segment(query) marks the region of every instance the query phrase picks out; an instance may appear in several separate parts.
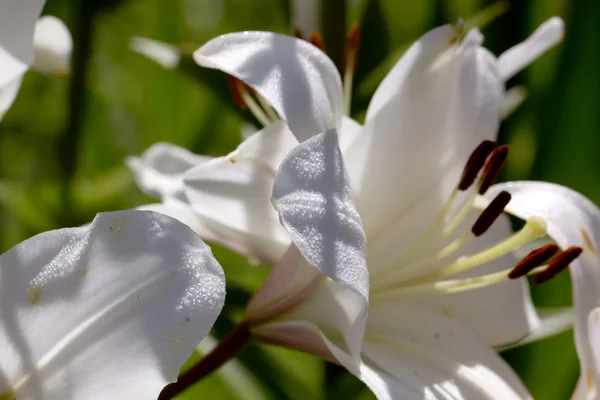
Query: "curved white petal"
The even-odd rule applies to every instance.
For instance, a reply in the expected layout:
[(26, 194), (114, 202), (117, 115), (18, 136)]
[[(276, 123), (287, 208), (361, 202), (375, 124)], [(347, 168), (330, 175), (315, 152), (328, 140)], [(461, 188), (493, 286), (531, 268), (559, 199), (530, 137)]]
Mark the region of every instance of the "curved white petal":
[(379, 243), (383, 237), (394, 238), (397, 229), (411, 235), (405, 243), (397, 237), (393, 246), (383, 249), (390, 256), (401, 252), (425, 231), (434, 220), (458, 182), (463, 168), (471, 152), (485, 139), (495, 139), (499, 122), (499, 112), (503, 83), (498, 75), (495, 58), (486, 50), (480, 47), (483, 38), (478, 31), (472, 30), (460, 45), (451, 46), (444, 37), (416, 54), (417, 59), (410, 64), (413, 70), (404, 74), (405, 78), (400, 84), (401, 88), (365, 125), (362, 132), (344, 154), (352, 184), (356, 194), (356, 206), (363, 220), (369, 243)]
[(408, 79), (414, 74), (422, 73), (422, 69), (427, 69), (441, 54), (452, 46), (451, 41), (456, 34), (454, 28), (450, 25), (444, 25), (430, 31), (417, 40), (402, 56), (380, 84), (371, 99), (366, 113), (365, 123), (368, 123), (390, 100), (399, 95)]
[(175, 46), (151, 39), (144, 37), (132, 37), (130, 44), (130, 49), (152, 60), (167, 69), (174, 69), (179, 65), (181, 58), (181, 50)]
[(336, 129), (321, 133), (293, 148), (280, 165), (273, 187), (272, 202), (279, 214), (281, 222), (302, 254), (310, 263), (356, 296), (354, 312), (355, 319), (352, 331), (348, 336), (348, 345), (354, 357), (359, 350), (369, 293), (369, 280), (366, 262), (366, 242), (360, 217), (354, 207), (351, 188), (338, 143)]
[(306, 41), (294, 37), (268, 32), (250, 31), (222, 35), (210, 41), (198, 49), (194, 54), (194, 59), (199, 65), (210, 68), (219, 69), (244, 81), (266, 99), (269, 103), (288, 124), (291, 130), (299, 141), (303, 141), (319, 133), (339, 126), (342, 113), (342, 92), (341, 79), (334, 64), (323, 52)]
[(488, 346), (484, 344), (461, 324), (460, 320), (452, 319), (417, 307), (405, 306), (389, 303), (387, 311), (371, 311), (363, 348), (363, 364), (361, 368), (361, 378), (373, 391), (379, 399), (504, 399), (530, 399), (531, 397), (512, 369)]
[(6, 114), (12, 105), (17, 96), (19, 92), (23, 77), (23, 75), (17, 76), (17, 78), (0, 88), (0, 120)]
[(257, 133), (240, 145), (237, 150), (226, 157), (217, 158), (187, 171), (184, 176), (184, 191), (186, 200), (195, 212), (205, 220), (217, 234), (250, 249), (253, 255), (265, 261), (274, 263), (281, 257), (290, 244), (289, 236), (279, 222), (277, 212), (273, 209), (270, 199), (275, 173), (274, 169), (290, 148), (297, 143), (282, 122), (277, 122)]
[(63, 229), (40, 234), (14, 247), (0, 257), (0, 354), (0, 370), (5, 382), (0, 388), (0, 397), (4, 398), (12, 391), (18, 399), (112, 399), (155, 398), (165, 384), (176, 379), (180, 368), (203, 337), (207, 335), (223, 305), (225, 289), (223, 272), (208, 248), (188, 227), (166, 216), (146, 211), (125, 211), (99, 214), (91, 224), (81, 228)]
[(183, 174), (194, 166), (202, 164), (212, 159), (211, 157), (202, 156), (196, 155), (181, 147), (166, 143), (156, 143), (150, 147), (143, 153), (141, 157), (127, 157), (125, 162), (134, 175), (139, 188), (147, 194), (162, 199), (170, 197), (175, 197), (185, 202), (185, 200), (182, 195), (183, 185)]
[(594, 347), (600, 346), (600, 340), (596, 337), (588, 336), (588, 317), (591, 311), (600, 305), (600, 262), (597, 251), (600, 247), (600, 211), (593, 203), (577, 192), (555, 184), (540, 182), (510, 182), (492, 186), (486, 197), (491, 198), (500, 191), (505, 190), (512, 194), (512, 198), (505, 211), (524, 219), (534, 216), (540, 216), (546, 220), (548, 233), (561, 247), (578, 246), (583, 247), (583, 254), (572, 263), (570, 268), (573, 288), (573, 299), (575, 310), (575, 340), (579, 358), (581, 363), (582, 379), (586, 380), (589, 375), (594, 376), (596, 384), (600, 383), (599, 376), (600, 371), (595, 370)]
[[(526, 389), (512, 370), (490, 347), (484, 344), (458, 321), (420, 308), (390, 303), (384, 312), (371, 312), (362, 350), (362, 362), (354, 360), (339, 342), (324, 334), (325, 330), (317, 324), (291, 318), (260, 326), (254, 334), (262, 340), (305, 351), (308, 347), (315, 354), (327, 359), (336, 360), (368, 385), (379, 400), (462, 399), (531, 399)], [(321, 320), (338, 317), (325, 307)]]
[(523, 42), (511, 48), (500, 55), (498, 59), (499, 69), (502, 79), (508, 80), (527, 66), (546, 51), (560, 42), (564, 35), (564, 22), (558, 17), (553, 17), (544, 23), (527, 39)]
[(517, 347), (560, 334), (568, 330), (573, 328), (574, 320), (574, 312), (571, 307), (557, 308), (541, 308), (537, 307), (536, 311), (541, 321), (538, 328), (525, 337), (518, 341), (505, 346), (496, 347), (496, 351), (503, 351)]
[(299, 143), (287, 126), (284, 121), (279, 120), (270, 124), (263, 129), (253, 134), (239, 145), (237, 149), (227, 157), (237, 162), (242, 161), (251, 161), (263, 164), (268, 169), (273, 173), (278, 169), (282, 161), (289, 151)]
[(32, 0), (28, 1), (16, 0), (5, 0), (0, 3), (0, 89), (23, 74), (32, 62), (34, 57), (34, 49), (33, 45), (34, 29), (37, 20), (45, 3), (45, 0)]
[(34, 56), (33, 67), (43, 73), (58, 76), (65, 76), (69, 74), (71, 69), (71, 57), (73, 45), (71, 35), (65, 24), (59, 19), (53, 16), (44, 16), (38, 20), (35, 27), (34, 40)]

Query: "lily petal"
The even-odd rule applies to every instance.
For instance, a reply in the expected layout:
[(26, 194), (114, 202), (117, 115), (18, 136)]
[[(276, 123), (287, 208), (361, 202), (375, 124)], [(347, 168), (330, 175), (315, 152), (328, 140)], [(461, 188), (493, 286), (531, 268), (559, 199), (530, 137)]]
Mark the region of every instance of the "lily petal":
[(253, 255), (265, 261), (275, 263), (283, 254), (290, 244), (289, 236), (279, 222), (278, 215), (269, 202), (275, 176), (275, 172), (284, 156), (297, 142), (293, 136), (282, 121), (278, 121), (253, 135), (239, 146), (237, 150), (226, 157), (220, 157), (191, 169), (184, 174), (184, 191), (187, 201), (195, 212), (210, 224), (211, 228), (218, 234), (251, 249)]
[(34, 48), (33, 44), (34, 34), (34, 27), (45, 3), (45, 0), (33, 0), (29, 1), (13, 0), (0, 1), (0, 14), (3, 18), (0, 28), (0, 89), (25, 73), (34, 58)]
[(162, 199), (173, 197), (186, 201), (182, 196), (183, 186), (183, 174), (194, 166), (202, 164), (212, 159), (211, 157), (202, 156), (196, 155), (181, 147), (166, 143), (156, 143), (150, 147), (143, 153), (141, 157), (127, 157), (125, 161), (126, 164), (135, 176), (138, 187), (148, 195)]
[(356, 298), (352, 303), (356, 305), (353, 310), (355, 318), (352, 331), (346, 336), (352, 356), (358, 356), (366, 318), (369, 292), (369, 280), (366, 262), (366, 241), (360, 217), (353, 204), (351, 187), (338, 143), (336, 129), (321, 133), (293, 148), (280, 165), (273, 187), (272, 202), (279, 214), (281, 222), (291, 236), (292, 240), (307, 261), (344, 288), (348, 289)]
[[(389, 309), (381, 313), (370, 313), (368, 325), (368, 334), (365, 338), (362, 351), (362, 361), (357, 361), (350, 356), (339, 343), (324, 334), (322, 329), (312, 322), (287, 320), (274, 322), (260, 327), (255, 334), (263, 340), (297, 349), (311, 348), (317, 354), (326, 359), (337, 361), (369, 386), (379, 400), (418, 399), (531, 399), (529, 393), (512, 370), (497, 353), (469, 331), (459, 322), (426, 309), (393, 303), (388, 304)], [(331, 319), (338, 316), (329, 314)]]
[(363, 353), (364, 362), (360, 370), (362, 380), (369, 386), (379, 399), (391, 400), (400, 398), (413, 399), (527, 399), (532, 397), (511, 368), (488, 346), (483, 343), (457, 320), (448, 318), (417, 307), (401, 306), (392, 302), (386, 312), (372, 312), (368, 325), (369, 336), (365, 338)]
[(34, 46), (35, 54), (33, 64), (34, 68), (43, 73), (58, 76), (66, 76), (70, 73), (71, 67), (71, 56), (73, 44), (70, 32), (64, 23), (59, 19), (53, 16), (43, 16), (36, 22), (34, 37)]
[(600, 340), (588, 335), (588, 319), (590, 312), (600, 305), (600, 261), (597, 254), (600, 244), (600, 210), (590, 201), (580, 194), (563, 186), (542, 182), (510, 182), (492, 186), (485, 197), (491, 198), (503, 189), (511, 193), (512, 198), (505, 211), (524, 219), (534, 216), (540, 216), (546, 220), (548, 233), (561, 247), (578, 246), (583, 248), (583, 253), (571, 265), (570, 270), (572, 279), (575, 314), (575, 341), (580, 362), (582, 379), (587, 382), (589, 376), (593, 376), (592, 384), (595, 380), (595, 387), (600, 387), (600, 371), (596, 368), (594, 348), (600, 346)]
[(553, 17), (544, 23), (525, 41), (509, 49), (499, 56), (498, 61), (500, 74), (503, 80), (507, 80), (514, 76), (546, 51), (560, 42), (564, 35), (564, 22), (558, 17)]
[(378, 112), (387, 105), (390, 100), (399, 95), (410, 76), (416, 74), (420, 73), (423, 68), (429, 68), (432, 63), (446, 50), (452, 47), (451, 40), (455, 35), (455, 29), (450, 25), (444, 25), (428, 32), (420, 38), (413, 44), (409, 48), (382, 81), (373, 95), (368, 107), (365, 122), (366, 123), (373, 119)]
[[(428, 40), (422, 42), (421, 47), (430, 42), (431, 47), (420, 49), (410, 66), (415, 69), (404, 73), (405, 81), (397, 83), (403, 88), (367, 121), (363, 131), (344, 154), (352, 184), (356, 194), (356, 204), (364, 223), (369, 243), (382, 243), (383, 237), (393, 241), (394, 245), (383, 250), (391, 257), (405, 251), (433, 222), (457, 184), (464, 165), (470, 154), (483, 139), (495, 139), (499, 122), (499, 112), (503, 83), (498, 76), (495, 57), (480, 46), (483, 38), (478, 31), (472, 29), (460, 45), (451, 46), (448, 36), (450, 27), (440, 30)], [(404, 243), (396, 237), (398, 228), (411, 235)], [(412, 219), (415, 223), (400, 222), (404, 219)], [(418, 173), (412, 173), (417, 165)]]
[(209, 41), (194, 53), (194, 60), (201, 66), (221, 70), (245, 82), (259, 93), (278, 113), (284, 119), (296, 137), (301, 142), (319, 133), (339, 126), (342, 113), (342, 92), (341, 79), (333, 62), (320, 50), (306, 41), (294, 37), (268, 32), (250, 31), (223, 35)]
[(63, 229), (40, 234), (14, 247), (0, 257), (0, 307), (2, 322), (0, 329), (0, 376), (0, 397), (59, 399), (74, 398), (86, 400), (105, 399), (155, 398), (167, 382), (175, 380), (182, 365), (200, 341), (207, 335), (223, 305), (225, 293), (223, 272), (207, 246), (186, 226), (166, 216), (146, 211), (125, 211), (99, 214), (90, 225), (80, 228)]
[(538, 329), (532, 332), (527, 336), (516, 342), (503, 346), (495, 347), (499, 352), (521, 346), (559, 334), (573, 328), (574, 320), (574, 312), (571, 307), (557, 308), (538, 308), (536, 310), (541, 322)]

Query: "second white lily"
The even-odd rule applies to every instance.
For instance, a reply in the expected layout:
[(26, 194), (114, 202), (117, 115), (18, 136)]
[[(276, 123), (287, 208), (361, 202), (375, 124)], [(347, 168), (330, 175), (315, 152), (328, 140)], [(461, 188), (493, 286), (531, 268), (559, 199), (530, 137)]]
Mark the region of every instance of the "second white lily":
[[(265, 98), (287, 123), (275, 122), (243, 143), (229, 156), (206, 161), (187, 171), (180, 170), (171, 178), (169, 193), (179, 192), (186, 206), (175, 209), (162, 206), (162, 210), (185, 220), (201, 220), (214, 236), (234, 242), (237, 249), (277, 264), (272, 274), (247, 307), (246, 318), (254, 335), (262, 340), (309, 352), (340, 363), (365, 382), (380, 399), (436, 397), (497, 398), (529, 398), (526, 388), (491, 347), (511, 344), (539, 330), (541, 323), (532, 305), (525, 280), (509, 281), (510, 252), (546, 233), (544, 222), (534, 218), (523, 231), (513, 235), (506, 220), (500, 219), (479, 238), (469, 232), (477, 216), (471, 209), (477, 193), (501, 165), (489, 162), (484, 177), (464, 194), (456, 190), (465, 163), (478, 143), (496, 138), (504, 82), (562, 37), (563, 27), (560, 19), (551, 19), (527, 41), (496, 58), (480, 46), (484, 37), (475, 29), (460, 41), (451, 25), (432, 30), (413, 45), (386, 78), (369, 104), (364, 128), (342, 114), (343, 102), (341, 79), (331, 61), (322, 52), (302, 40), (265, 32), (236, 33), (216, 38), (198, 50), (194, 57), (200, 65), (218, 68), (246, 82)], [(140, 162), (136, 171), (142, 185), (148, 173), (165, 176), (165, 172)], [(503, 150), (496, 150), (495, 160), (501, 159)], [(274, 209), (270, 206), (271, 187)]]

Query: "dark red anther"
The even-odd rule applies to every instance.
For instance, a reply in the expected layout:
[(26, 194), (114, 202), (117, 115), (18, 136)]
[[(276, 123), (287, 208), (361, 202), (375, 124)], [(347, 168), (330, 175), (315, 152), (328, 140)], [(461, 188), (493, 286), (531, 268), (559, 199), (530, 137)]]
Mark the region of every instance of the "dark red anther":
[(228, 80), (229, 84), (235, 103), (243, 110), (247, 109), (247, 105), (242, 96), (241, 91), (245, 84), (244, 82), (228, 74)]
[(509, 146), (503, 145), (495, 149), (491, 154), (489, 160), (486, 164), (481, 178), (479, 190), (479, 194), (483, 195), (496, 180), (507, 158), (509, 150)]
[(325, 52), (325, 50), (326, 52), (324, 39), (321, 33), (317, 31), (310, 33), (309, 39), (308, 41), (313, 45), (318, 48), (322, 51)]
[(485, 164), (485, 162), (488, 157), (496, 147), (496, 143), (489, 140), (483, 140), (471, 154), (464, 168), (461, 180), (457, 189), (463, 191), (468, 189), (473, 184), (476, 179), (478, 174)]
[(477, 237), (486, 232), (492, 225), (499, 216), (503, 213), (504, 209), (511, 199), (510, 193), (503, 191), (498, 194), (480, 215), (472, 227), (471, 232)]
[(344, 69), (350, 68), (353, 72), (356, 70), (357, 56), (360, 46), (361, 33), (361, 29), (359, 24), (355, 22), (351, 26), (346, 35), (346, 38), (344, 52)]
[(520, 261), (517, 264), (508, 275), (509, 279), (516, 279), (525, 276), (534, 269), (540, 266), (558, 253), (559, 247), (555, 244), (549, 244), (547, 245), (532, 251)]
[(582, 253), (583, 249), (580, 247), (570, 247), (562, 253), (554, 257), (551, 261), (547, 268), (536, 275), (532, 281), (536, 284), (540, 284), (548, 281), (553, 278), (568, 267), (570, 263), (576, 259)]

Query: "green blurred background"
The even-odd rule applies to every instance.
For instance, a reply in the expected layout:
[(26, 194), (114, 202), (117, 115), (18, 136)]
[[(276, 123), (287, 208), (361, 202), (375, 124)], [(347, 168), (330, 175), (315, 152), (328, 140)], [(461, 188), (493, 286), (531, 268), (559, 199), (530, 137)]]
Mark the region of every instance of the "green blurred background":
[[(234, 149), (241, 140), (240, 127), (253, 119), (236, 108), (228, 97), (225, 78), (211, 79), (212, 89), (180, 71), (170, 71), (129, 50), (130, 37), (141, 35), (193, 49), (217, 34), (252, 29), (290, 33), (292, 8), (287, 0), (48, 0), (44, 13), (55, 15), (67, 22), (75, 40), (73, 71), (69, 79), (54, 79), (29, 71), (15, 104), (0, 125), (0, 248), (1, 252), (35, 233), (59, 227), (79, 225), (91, 220), (96, 212), (128, 208), (150, 202), (136, 187), (122, 160), (128, 155), (137, 155), (156, 141), (169, 141), (201, 154), (222, 155)], [(500, 140), (512, 145), (512, 151), (503, 179), (541, 179), (570, 186), (600, 204), (600, 111), (600, 50), (596, 41), (600, 32), (600, 3), (596, 0), (517, 0), (493, 5), (485, 17), (505, 8), (504, 12), (482, 27), (486, 46), (496, 55), (527, 37), (541, 23), (555, 14), (566, 20), (566, 40), (509, 82), (508, 86), (525, 85), (529, 94), (527, 100), (501, 125)], [(337, 367), (322, 363), (313, 357), (263, 345), (252, 345), (232, 364), (202, 382), (185, 398), (257, 399), (373, 398), (361, 383)], [(485, 0), (358, 0), (346, 11), (347, 22), (361, 22), (363, 34), (352, 109), (359, 121), (372, 92), (391, 64), (408, 44), (430, 28), (463, 17), (467, 20), (493, 3)], [(562, 335), (503, 353), (518, 372), (536, 399), (564, 399), (570, 396), (579, 373), (571, 332)], [(220, 338), (234, 325), (249, 295), (259, 286), (269, 270), (265, 266), (251, 267), (247, 259), (215, 246), (214, 251), (229, 278), (227, 306), (213, 333)], [(546, 306), (570, 305), (569, 278), (565, 274), (547, 284), (533, 289), (536, 304)], [(345, 19), (334, 12), (336, 25)], [(340, 0), (327, 0), (334, 6)]]

